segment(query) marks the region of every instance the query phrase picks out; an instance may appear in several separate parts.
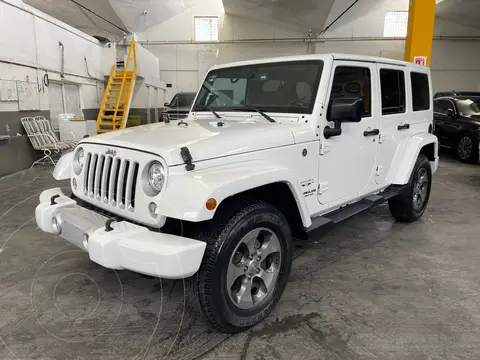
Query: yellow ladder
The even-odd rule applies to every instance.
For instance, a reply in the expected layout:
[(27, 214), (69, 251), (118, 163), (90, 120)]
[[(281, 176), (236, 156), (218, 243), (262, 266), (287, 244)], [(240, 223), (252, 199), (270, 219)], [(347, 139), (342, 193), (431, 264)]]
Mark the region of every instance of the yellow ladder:
[[(123, 70), (117, 69), (116, 64), (112, 66), (102, 102), (96, 123), (97, 133), (103, 133), (125, 128), (126, 124), (135, 81), (137, 67), (136, 58), (136, 52), (134, 39), (132, 39), (125, 66)], [(130, 70), (131, 60), (133, 58), (133, 69)]]

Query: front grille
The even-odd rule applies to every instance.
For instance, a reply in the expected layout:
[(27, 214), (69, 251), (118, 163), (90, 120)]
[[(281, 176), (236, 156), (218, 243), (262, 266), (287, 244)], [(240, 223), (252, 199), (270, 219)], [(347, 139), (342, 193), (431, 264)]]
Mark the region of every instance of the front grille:
[(138, 162), (134, 162), (127, 159), (123, 159), (106, 155), (88, 152), (84, 166), (84, 194), (91, 198), (121, 209), (126, 208), (133, 212), (135, 208), (135, 196), (139, 166)]

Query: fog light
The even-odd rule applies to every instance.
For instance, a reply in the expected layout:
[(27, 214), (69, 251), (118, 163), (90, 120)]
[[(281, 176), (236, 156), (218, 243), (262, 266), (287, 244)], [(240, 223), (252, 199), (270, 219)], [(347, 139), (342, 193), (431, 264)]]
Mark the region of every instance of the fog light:
[(154, 218), (158, 217), (157, 216), (156, 212), (155, 214), (157, 208), (157, 204), (153, 202), (151, 202), (148, 207), (149, 207), (149, 211), (151, 216)]
[(72, 183), (73, 188), (76, 189), (77, 187), (77, 183), (76, 178), (73, 178)]
[(52, 228), (55, 234), (60, 234), (62, 230), (61, 225), (61, 224), (60, 220), (55, 217), (53, 217), (52, 220)]

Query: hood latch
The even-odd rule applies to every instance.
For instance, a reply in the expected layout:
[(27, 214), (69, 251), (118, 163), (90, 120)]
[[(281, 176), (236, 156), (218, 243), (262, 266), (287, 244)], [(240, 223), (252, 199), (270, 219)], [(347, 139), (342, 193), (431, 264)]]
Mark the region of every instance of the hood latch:
[(195, 169), (195, 165), (192, 162), (192, 157), (188, 148), (189, 147), (182, 147), (181, 150), (181, 155), (182, 159), (186, 165), (185, 167), (186, 171), (191, 171)]

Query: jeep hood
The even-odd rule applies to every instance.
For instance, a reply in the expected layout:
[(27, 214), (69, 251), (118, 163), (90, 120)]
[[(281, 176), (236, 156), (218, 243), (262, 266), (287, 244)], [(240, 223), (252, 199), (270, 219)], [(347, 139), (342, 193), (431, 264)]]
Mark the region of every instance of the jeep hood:
[(288, 127), (279, 123), (270, 123), (265, 120), (231, 121), (221, 119), (223, 126), (218, 126), (218, 122), (205, 120), (195, 121), (188, 121), (188, 126), (180, 125), (176, 122), (150, 124), (107, 133), (84, 139), (81, 143), (92, 143), (115, 147), (116, 146), (154, 153), (164, 158), (168, 166), (183, 164), (180, 152), (182, 147), (188, 147), (194, 162), (250, 152), (294, 144), (294, 136)]

